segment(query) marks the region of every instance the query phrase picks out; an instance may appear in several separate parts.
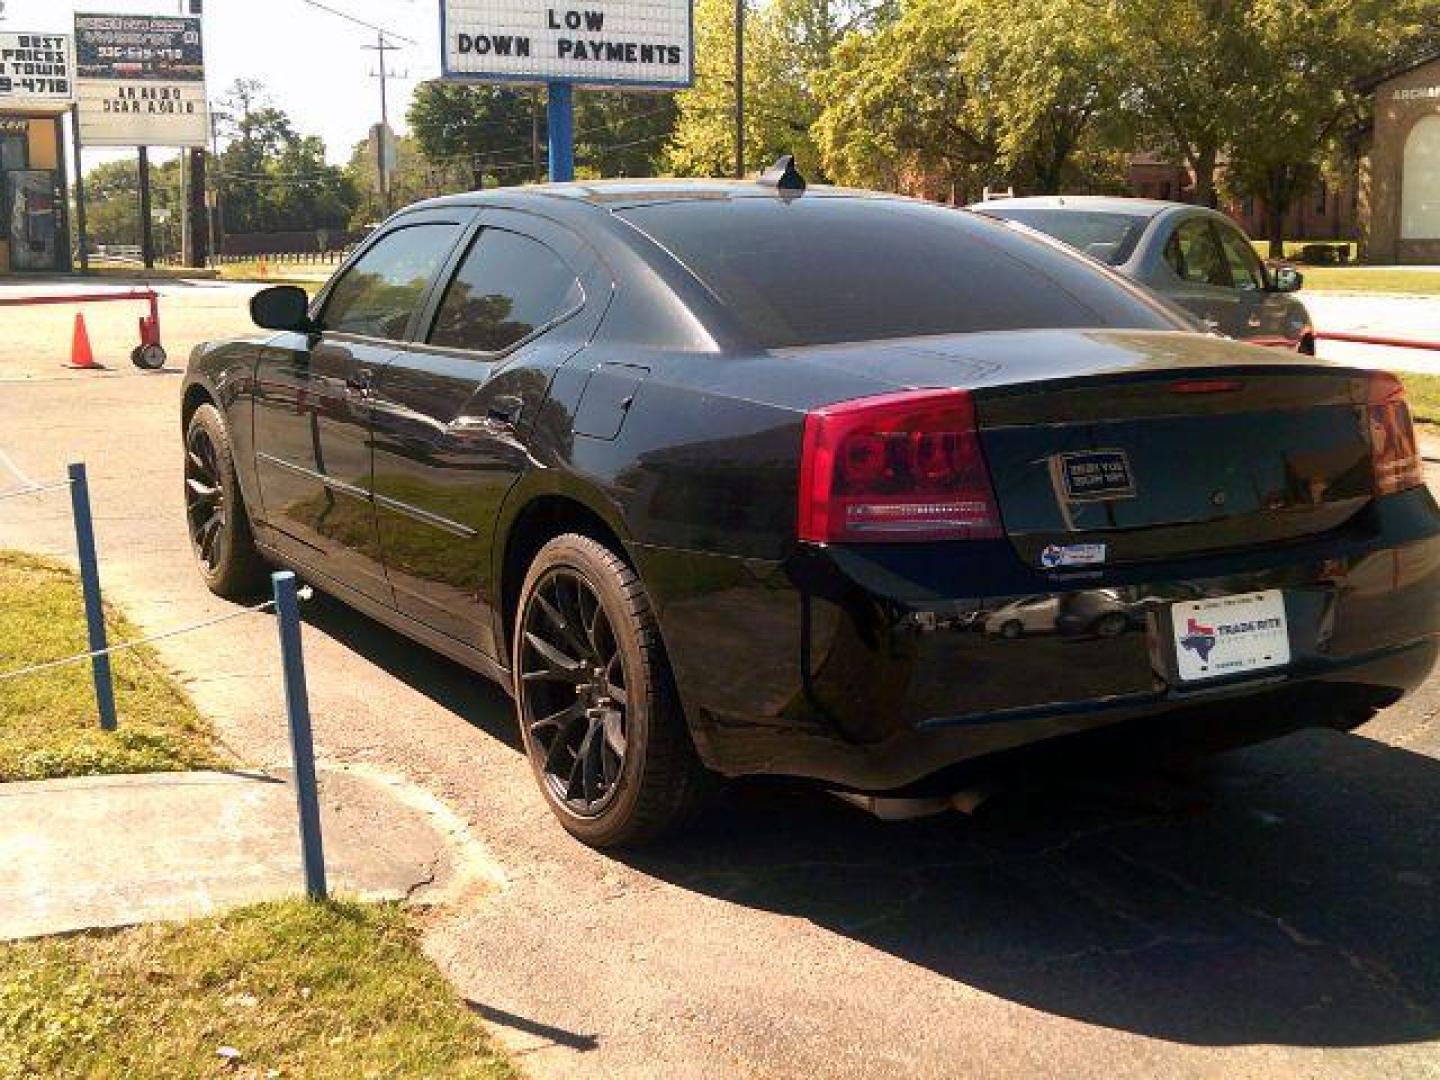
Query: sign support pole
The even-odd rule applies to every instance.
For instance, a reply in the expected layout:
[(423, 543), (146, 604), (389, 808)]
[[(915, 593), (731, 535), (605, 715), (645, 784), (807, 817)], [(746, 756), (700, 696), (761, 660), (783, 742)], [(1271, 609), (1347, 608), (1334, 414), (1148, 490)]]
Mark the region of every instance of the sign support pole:
[(573, 86), (567, 80), (547, 83), (547, 112), (550, 180), (553, 184), (574, 181), (573, 112)]
[(140, 208), (142, 235), (142, 254), (144, 267), (148, 269), (153, 268), (155, 258), (151, 198), (151, 191), (148, 147), (141, 145), (138, 149), (138, 171)]
[(78, 104), (71, 111), (70, 115), (74, 156), (75, 180), (74, 184), (75, 212), (75, 223), (77, 239), (78, 264), (81, 273), (89, 272), (88, 238), (85, 189), (83, 174), (81, 130)]

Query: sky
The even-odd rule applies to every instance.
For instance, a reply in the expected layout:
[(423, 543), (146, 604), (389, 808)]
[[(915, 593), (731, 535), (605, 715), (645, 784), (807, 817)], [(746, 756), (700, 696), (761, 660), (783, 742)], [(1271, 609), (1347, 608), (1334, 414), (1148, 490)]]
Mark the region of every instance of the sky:
[[(379, 119), (380, 106), (377, 52), (362, 47), (375, 44), (375, 33), (298, 0), (204, 0), (203, 33), (208, 93), (213, 102), (239, 77), (257, 78), (265, 84), (274, 104), (288, 113), (300, 133), (323, 137), (332, 163), (348, 161), (353, 147)], [(439, 75), (439, 0), (322, 0), (326, 5), (415, 40), (397, 53), (386, 53), (391, 71), (402, 76), (389, 81), (389, 112), (392, 128), (404, 133), (404, 116), (416, 83)], [(73, 31), (73, 13), (180, 14), (181, 0), (4, 0), (0, 26), (9, 31)], [(85, 168), (95, 163), (134, 152), (86, 150)], [(157, 150), (156, 161), (168, 155)]]

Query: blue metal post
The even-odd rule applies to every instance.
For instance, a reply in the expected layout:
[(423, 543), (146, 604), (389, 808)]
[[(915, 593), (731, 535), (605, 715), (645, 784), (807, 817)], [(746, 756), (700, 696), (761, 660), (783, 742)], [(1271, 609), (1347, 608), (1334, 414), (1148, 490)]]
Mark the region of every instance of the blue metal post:
[(547, 108), (548, 150), (551, 182), (569, 182), (574, 180), (573, 112), (572, 83), (562, 82), (548, 82)]
[(327, 892), (311, 725), (305, 676), (295, 574), (289, 570), (272, 573), (272, 584), (282, 656), (284, 682), (307, 895), (313, 899), (325, 899)]
[(68, 466), (71, 499), (87, 626), (88, 650), (95, 654), (92, 658), (92, 675), (101, 729), (112, 732), (117, 726), (112, 677), (108, 653), (102, 652), (108, 647), (106, 634), (86, 470), (84, 463), (73, 463)]

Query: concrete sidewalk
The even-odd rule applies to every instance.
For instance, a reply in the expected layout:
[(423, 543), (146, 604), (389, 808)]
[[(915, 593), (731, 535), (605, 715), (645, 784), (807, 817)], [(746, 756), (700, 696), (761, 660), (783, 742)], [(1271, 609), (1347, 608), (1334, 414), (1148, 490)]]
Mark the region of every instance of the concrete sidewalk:
[[(0, 785), (0, 940), (196, 916), (240, 904), (294, 895), (303, 891), (295, 795), (286, 777), (236, 773), (198, 772), (91, 777)], [(459, 823), (437, 803), (399, 783), (349, 770), (321, 773), (322, 826), (330, 891), (374, 899), (434, 902), (451, 893), (496, 883), (487, 860)]]

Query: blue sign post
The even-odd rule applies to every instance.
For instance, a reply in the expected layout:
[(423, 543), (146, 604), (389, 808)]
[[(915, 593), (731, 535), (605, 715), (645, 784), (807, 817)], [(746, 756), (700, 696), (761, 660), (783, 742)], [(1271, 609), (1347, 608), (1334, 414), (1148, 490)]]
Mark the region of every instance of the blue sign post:
[(574, 181), (573, 100), (572, 83), (565, 81), (552, 81), (547, 84), (547, 114), (549, 178), (553, 183)]

